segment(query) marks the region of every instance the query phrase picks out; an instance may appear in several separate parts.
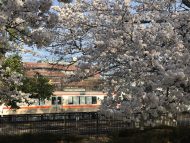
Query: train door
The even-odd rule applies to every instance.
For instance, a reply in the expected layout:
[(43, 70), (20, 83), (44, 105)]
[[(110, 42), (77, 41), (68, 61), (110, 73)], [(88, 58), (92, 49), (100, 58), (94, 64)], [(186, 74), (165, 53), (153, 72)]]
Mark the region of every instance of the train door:
[(56, 112), (62, 111), (61, 110), (62, 102), (62, 98), (58, 96), (54, 96), (51, 98), (52, 106)]

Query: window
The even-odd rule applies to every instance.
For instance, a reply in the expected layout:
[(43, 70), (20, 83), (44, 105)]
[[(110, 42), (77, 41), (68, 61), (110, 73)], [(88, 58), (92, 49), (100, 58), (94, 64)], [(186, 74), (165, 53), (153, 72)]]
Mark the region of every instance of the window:
[(79, 104), (79, 96), (74, 96), (73, 99), (73, 104)]
[(62, 104), (62, 100), (61, 97), (57, 97), (57, 104), (60, 105)]
[(31, 99), (32, 105), (39, 105), (39, 100), (37, 99)]
[(45, 100), (44, 99), (40, 99), (39, 101), (39, 105), (45, 105)]
[(73, 104), (77, 105), (82, 104), (97, 104), (97, 97), (95, 96), (91, 97), (93, 96), (69, 96), (68, 99), (68, 104)]
[(69, 96), (68, 99), (68, 104), (73, 104), (73, 97)]
[(56, 97), (52, 97), (52, 105), (55, 105), (56, 103)]
[(93, 96), (92, 99), (92, 104), (97, 104), (97, 97)]
[(86, 98), (86, 104), (92, 104), (92, 97), (88, 96)]
[(80, 96), (80, 104), (85, 104), (85, 96)]
[(62, 98), (60, 97), (52, 97), (52, 105), (61, 105), (62, 103)]

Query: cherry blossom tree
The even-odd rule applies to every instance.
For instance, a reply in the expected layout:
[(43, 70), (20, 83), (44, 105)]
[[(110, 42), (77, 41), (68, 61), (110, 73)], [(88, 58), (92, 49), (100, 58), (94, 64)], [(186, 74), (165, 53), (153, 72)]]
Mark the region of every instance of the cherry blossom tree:
[(97, 0), (90, 1), (84, 0), (79, 0), (69, 4), (65, 4), (61, 7), (56, 6), (52, 8), (59, 13), (59, 27), (56, 31), (56, 35), (54, 44), (48, 50), (55, 53), (60, 59), (64, 58), (77, 57), (78, 69), (75, 76), (70, 78), (70, 80), (79, 80), (99, 73), (105, 81), (103, 85), (108, 94), (107, 98), (103, 101), (102, 111), (110, 111), (125, 115), (127, 121), (142, 121), (147, 124), (153, 124), (150, 119), (154, 120), (164, 114), (174, 120), (178, 112), (189, 111), (190, 91), (190, 83), (189, 79), (190, 75), (190, 68), (189, 64), (190, 56), (189, 52), (190, 36), (189, 28), (190, 24), (189, 18), (190, 12), (188, 6), (180, 0)]
[[(39, 48), (47, 46), (52, 42), (53, 36), (52, 31), (51, 33), (52, 28), (57, 24), (58, 18), (56, 13), (50, 10), (52, 5), (52, 0), (0, 0), (0, 66), (2, 65), (5, 59), (6, 59), (5, 54), (8, 52), (18, 52), (18, 53), (23, 51), (25, 46), (35, 46)], [(22, 83), (23, 74), (19, 73), (13, 68), (11, 72), (9, 67), (4, 68), (1, 66), (0, 73), (0, 104), (10, 105), (8, 104), (11, 103), (6, 101), (22, 101), (27, 95), (20, 91), (16, 88), (12, 89), (11, 86), (14, 85), (20, 86)], [(9, 73), (8, 75), (7, 77), (7, 73)]]
[[(30, 45), (35, 44), (40, 47), (43, 46), (47, 46), (51, 41), (51, 34), (48, 30), (48, 28), (50, 28), (54, 27), (57, 21), (57, 15), (54, 13), (49, 11), (52, 4), (52, 0), (1, 0), (0, 11), (0, 18), (1, 38), (1, 42), (3, 47), (4, 45), (6, 50), (8, 47), (8, 45), (11, 46), (10, 42), (16, 43), (20, 43), (21, 42)], [(3, 44), (3, 42), (7, 43), (8, 44)], [(14, 43), (13, 46), (15, 46)]]

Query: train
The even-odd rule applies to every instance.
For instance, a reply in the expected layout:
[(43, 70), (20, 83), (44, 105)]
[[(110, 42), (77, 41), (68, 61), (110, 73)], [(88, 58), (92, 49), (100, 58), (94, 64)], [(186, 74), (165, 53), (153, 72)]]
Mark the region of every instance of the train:
[(12, 115), (24, 115), (45, 114), (64, 113), (76, 113), (93, 112), (97, 112), (99, 109), (102, 101), (106, 95), (106, 94), (102, 92), (98, 92), (72, 91), (55, 91), (52, 96), (48, 99), (40, 101), (37, 99), (32, 99), (33, 101), (31, 105), (29, 105), (25, 103), (20, 104), (19, 107), (21, 108), (17, 109), (10, 109), (12, 108), (6, 106), (2, 107), (1, 111), (0, 112), (1, 116)]

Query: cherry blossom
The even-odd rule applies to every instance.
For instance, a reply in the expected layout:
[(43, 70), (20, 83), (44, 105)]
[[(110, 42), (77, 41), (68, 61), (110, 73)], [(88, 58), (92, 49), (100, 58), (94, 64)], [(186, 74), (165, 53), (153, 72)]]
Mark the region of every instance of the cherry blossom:
[[(53, 47), (58, 49), (59, 52), (57, 56), (66, 58), (72, 56), (77, 58), (79, 69), (73, 79), (78, 80), (92, 76), (96, 74), (100, 74), (103, 80), (104, 91), (108, 93), (107, 98), (103, 101), (102, 112), (112, 111), (108, 114), (115, 112), (121, 112), (129, 121), (136, 120), (142, 121), (154, 125), (153, 120), (164, 115), (174, 119), (179, 112), (188, 111), (190, 103), (189, 102), (190, 85), (189, 78), (189, 41), (189, 25), (189, 8), (184, 9), (184, 4), (178, 0), (161, 0), (157, 1), (145, 0), (133, 0), (129, 1), (119, 0), (96, 0), (90, 1), (84, 0), (80, 0), (70, 4), (66, 4), (61, 7), (54, 8), (59, 14), (59, 26)], [(53, 52), (54, 49), (49, 48), (48, 50)], [(85, 70), (86, 67), (90, 70)]]
[[(39, 48), (47, 46), (52, 42), (53, 38), (53, 34), (51, 31), (54, 26), (56, 26), (58, 19), (57, 13), (56, 13), (51, 10), (52, 2), (51, 0), (0, 0), (0, 64), (1, 66), (5, 58), (5, 54), (8, 52), (18, 52), (22, 50), (26, 46), (34, 46)], [(8, 106), (9, 102), (15, 103), (24, 101), (28, 98), (28, 94), (23, 93), (16, 88), (12, 89), (12, 86), (19, 87), (22, 83), (23, 75), (19, 73), (15, 72), (10, 72), (8, 66), (5, 70), (0, 66), (0, 104)]]

